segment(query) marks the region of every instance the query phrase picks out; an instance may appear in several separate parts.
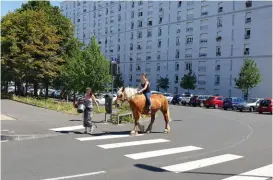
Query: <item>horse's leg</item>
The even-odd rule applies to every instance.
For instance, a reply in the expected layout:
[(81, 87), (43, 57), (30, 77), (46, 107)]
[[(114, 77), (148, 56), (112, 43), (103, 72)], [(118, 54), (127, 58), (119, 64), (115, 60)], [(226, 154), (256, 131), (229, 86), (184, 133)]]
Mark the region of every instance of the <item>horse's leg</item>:
[(168, 112), (164, 112), (163, 114), (165, 122), (165, 126), (164, 133), (168, 133), (170, 130), (169, 119)]
[(152, 113), (151, 116), (151, 120), (149, 125), (145, 132), (148, 133), (150, 133), (152, 129), (152, 126), (155, 120), (155, 113)]
[(137, 128), (139, 125), (140, 113), (138, 112), (133, 112), (134, 119), (135, 125), (134, 123), (134, 127), (130, 134), (133, 135), (134, 135), (138, 134), (137, 129)]

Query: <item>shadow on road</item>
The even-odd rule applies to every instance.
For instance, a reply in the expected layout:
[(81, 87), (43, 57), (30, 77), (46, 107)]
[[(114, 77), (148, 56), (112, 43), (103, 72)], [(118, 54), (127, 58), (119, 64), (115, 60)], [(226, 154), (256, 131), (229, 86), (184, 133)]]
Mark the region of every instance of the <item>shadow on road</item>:
[(138, 168), (150, 171), (155, 172), (169, 172), (165, 170), (160, 168), (148, 165), (144, 164), (135, 164), (134, 166)]
[[(265, 176), (249, 175), (243, 175), (231, 173), (222, 173), (206, 172), (182, 172), (180, 173), (187, 174), (192, 174), (209, 175), (226, 176), (237, 176), (244, 177), (261, 178), (266, 178), (271, 179), (273, 178), (269, 176)], [(138, 168), (154, 172), (169, 172), (169, 171), (156, 167), (144, 164), (135, 164), (134, 166)]]

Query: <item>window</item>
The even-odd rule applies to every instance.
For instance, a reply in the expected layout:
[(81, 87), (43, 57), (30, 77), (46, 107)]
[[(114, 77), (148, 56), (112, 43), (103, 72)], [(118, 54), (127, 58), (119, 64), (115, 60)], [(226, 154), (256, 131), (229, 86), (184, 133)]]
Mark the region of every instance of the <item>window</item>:
[(245, 23), (251, 23), (251, 13), (249, 12), (247, 12), (245, 16)]
[(194, 1), (187, 1), (187, 5), (193, 5), (194, 3)]
[(138, 34), (137, 32), (138, 36), (137, 36), (138, 38), (138, 39), (142, 38), (142, 31), (138, 31)]
[(232, 18), (232, 26), (234, 26), (235, 19), (235, 15), (233, 13)]
[(208, 14), (208, 5), (206, 6), (202, 6), (201, 9), (201, 16), (209, 15)]
[(215, 68), (215, 70), (218, 71), (220, 70), (220, 60), (216, 60), (215, 65), (216, 63)]
[(106, 15), (108, 15), (108, 8), (106, 8)]
[(193, 42), (193, 36), (187, 36), (186, 39), (186, 44), (192, 44)]
[(179, 63), (177, 62), (175, 62), (175, 70), (178, 71), (179, 69)]
[(192, 8), (193, 9), (188, 9), (187, 12), (187, 19), (195, 18), (194, 17), (194, 9)]
[(148, 9), (148, 15), (152, 15), (153, 14), (152, 7), (153, 6), (149, 6)]
[(231, 51), (230, 55), (233, 56), (233, 45), (231, 45)]
[(148, 29), (147, 32), (147, 37), (152, 37), (152, 29)]
[(133, 50), (133, 45), (134, 44), (130, 43), (130, 50)]
[(177, 24), (177, 29), (176, 33), (180, 33), (180, 24)]
[(134, 22), (131, 22), (131, 29), (134, 29)]
[(130, 73), (129, 77), (129, 81), (132, 82), (132, 75)]
[(178, 7), (181, 7), (182, 5), (182, 1), (178, 1)]
[(138, 16), (140, 17), (144, 16), (143, 15), (142, 9), (139, 9)]
[(137, 48), (139, 50), (143, 49), (142, 48), (142, 47), (141, 43), (138, 43)]
[(144, 3), (142, 1), (138, 1), (138, 5), (142, 5)]
[(249, 55), (250, 51), (249, 46), (249, 44), (245, 44), (244, 47), (244, 55)]
[(148, 26), (152, 26), (152, 18), (148, 18), (148, 23), (147, 24)]
[(147, 40), (146, 49), (152, 49), (152, 41), (150, 39), (148, 42)]
[(175, 83), (177, 84), (179, 80), (179, 76), (177, 75), (175, 75)]
[(252, 1), (251, 0), (248, 0), (245, 2), (246, 8), (252, 7)]
[(181, 11), (178, 11), (177, 14), (177, 21), (181, 21)]
[(121, 11), (121, 4), (119, 4), (119, 6), (118, 10)]
[(162, 32), (162, 28), (160, 26), (158, 29), (158, 36), (161, 36)]
[(134, 18), (134, 11), (132, 11), (131, 14), (131, 18)]
[(121, 15), (119, 13), (118, 17), (118, 21), (121, 21)]
[(120, 45), (117, 46), (117, 51), (120, 51)]
[(161, 48), (161, 40), (158, 40), (158, 48)]
[(141, 61), (142, 59), (142, 53), (137, 53), (137, 61)]
[(191, 58), (192, 56), (192, 48), (189, 48), (185, 50), (185, 58)]
[(180, 52), (178, 48), (175, 53), (175, 58), (178, 59), (179, 59), (180, 55)]
[(224, 12), (223, 11), (223, 2), (219, 2), (218, 5), (218, 13)]
[(217, 27), (222, 27), (222, 19), (223, 18), (219, 17), (217, 19)]
[(185, 62), (185, 70), (192, 70), (192, 63), (190, 62)]
[(232, 71), (233, 63), (232, 59), (231, 61), (230, 59), (230, 71)]
[(108, 32), (108, 28), (106, 26), (105, 28), (105, 34), (109, 33)]
[(193, 22), (187, 22), (186, 27), (186, 32), (192, 32), (193, 30)]
[(162, 14), (160, 17), (159, 15), (159, 24), (161, 24), (163, 20)]
[(232, 86), (232, 75), (230, 75), (229, 80), (229, 86)]
[(151, 60), (151, 52), (147, 52), (146, 55), (146, 60)]
[(202, 31), (207, 30), (208, 30), (208, 19), (205, 19), (201, 20), (200, 30), (204, 30)]
[(207, 48), (205, 47), (203, 47), (199, 49), (199, 57), (206, 57), (207, 55)]
[(138, 27), (142, 27), (142, 21), (140, 21), (142, 20), (138, 21)]
[(160, 71), (160, 63), (157, 63), (157, 71)]
[(251, 31), (249, 28), (246, 28), (245, 31), (245, 39), (250, 39)]
[(132, 2), (131, 7), (134, 8), (134, 2)]
[(160, 60), (161, 58), (161, 52), (159, 51), (157, 51), (157, 60)]
[(221, 56), (221, 48), (222, 47), (218, 46), (216, 48), (216, 56)]
[(208, 34), (206, 33), (202, 33), (204, 34), (200, 34), (200, 43), (203, 44), (208, 42)]
[(176, 37), (176, 46), (179, 46), (180, 44), (180, 37)]
[(219, 31), (217, 32), (216, 41), (221, 41), (222, 39), (221, 31)]
[(215, 75), (215, 85), (219, 85), (220, 83), (220, 75)]

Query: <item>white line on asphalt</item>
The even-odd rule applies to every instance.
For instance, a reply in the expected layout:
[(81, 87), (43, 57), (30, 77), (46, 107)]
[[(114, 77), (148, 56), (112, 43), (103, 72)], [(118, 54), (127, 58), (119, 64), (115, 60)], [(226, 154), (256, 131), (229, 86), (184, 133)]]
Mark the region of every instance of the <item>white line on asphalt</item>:
[(224, 179), (222, 180), (266, 180), (273, 177), (273, 164), (269, 164), (271, 165), (264, 166), (247, 172), (234, 176)]
[(1, 144), (3, 142), (8, 142), (10, 140), (1, 140)]
[(77, 126), (70, 126), (66, 127), (54, 128), (48, 130), (57, 131), (68, 131), (75, 130), (84, 129), (83, 125), (79, 125)]
[(153, 139), (151, 140), (147, 140), (133, 141), (127, 142), (117, 143), (109, 144), (99, 145), (97, 146), (105, 149), (117, 148), (122, 147), (135, 146), (140, 145), (151, 144), (158, 143), (169, 142), (169, 140), (163, 139)]
[(68, 179), (80, 177), (87, 176), (95, 175), (100, 174), (107, 173), (104, 171), (97, 171), (99, 172), (94, 172), (81, 174), (68, 176), (59, 177), (55, 178), (43, 179), (41, 180), (57, 180)]
[[(119, 138), (129, 137), (133, 137), (135, 136), (127, 135), (102, 135), (100, 136), (84, 137), (80, 138), (76, 138), (77, 140), (82, 141), (98, 140), (108, 139)], [(137, 136), (141, 136), (144, 134), (137, 134), (139, 135), (135, 135)]]
[(125, 155), (125, 156), (135, 160), (148, 158), (161, 156), (173, 154), (179, 153), (192, 151), (196, 150), (200, 150), (203, 149), (198, 147), (192, 146), (188, 146), (184, 147), (180, 147), (167, 149), (159, 150), (144, 152), (140, 153), (130, 154)]
[(240, 156), (231, 154), (224, 154), (226, 155), (214, 156), (216, 157), (207, 158), (199, 160), (189, 162), (178, 164), (173, 165), (164, 167), (161, 167), (162, 169), (176, 173), (179, 173), (196, 169), (204, 167), (221, 163), (229, 161), (238, 159), (243, 157), (244, 156)]

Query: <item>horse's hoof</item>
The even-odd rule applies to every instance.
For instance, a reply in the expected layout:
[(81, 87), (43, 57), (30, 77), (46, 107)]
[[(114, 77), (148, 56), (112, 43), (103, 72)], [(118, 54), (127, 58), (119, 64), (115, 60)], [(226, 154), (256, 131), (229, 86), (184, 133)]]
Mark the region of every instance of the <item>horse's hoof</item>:
[(133, 136), (139, 134), (137, 132), (133, 130), (133, 132), (132, 130), (130, 134)]
[(170, 130), (166, 129), (164, 131), (165, 134), (169, 133)]
[(145, 128), (144, 125), (139, 125), (140, 132), (143, 133)]
[(146, 130), (145, 133), (147, 133), (147, 134), (151, 133), (151, 130)]

